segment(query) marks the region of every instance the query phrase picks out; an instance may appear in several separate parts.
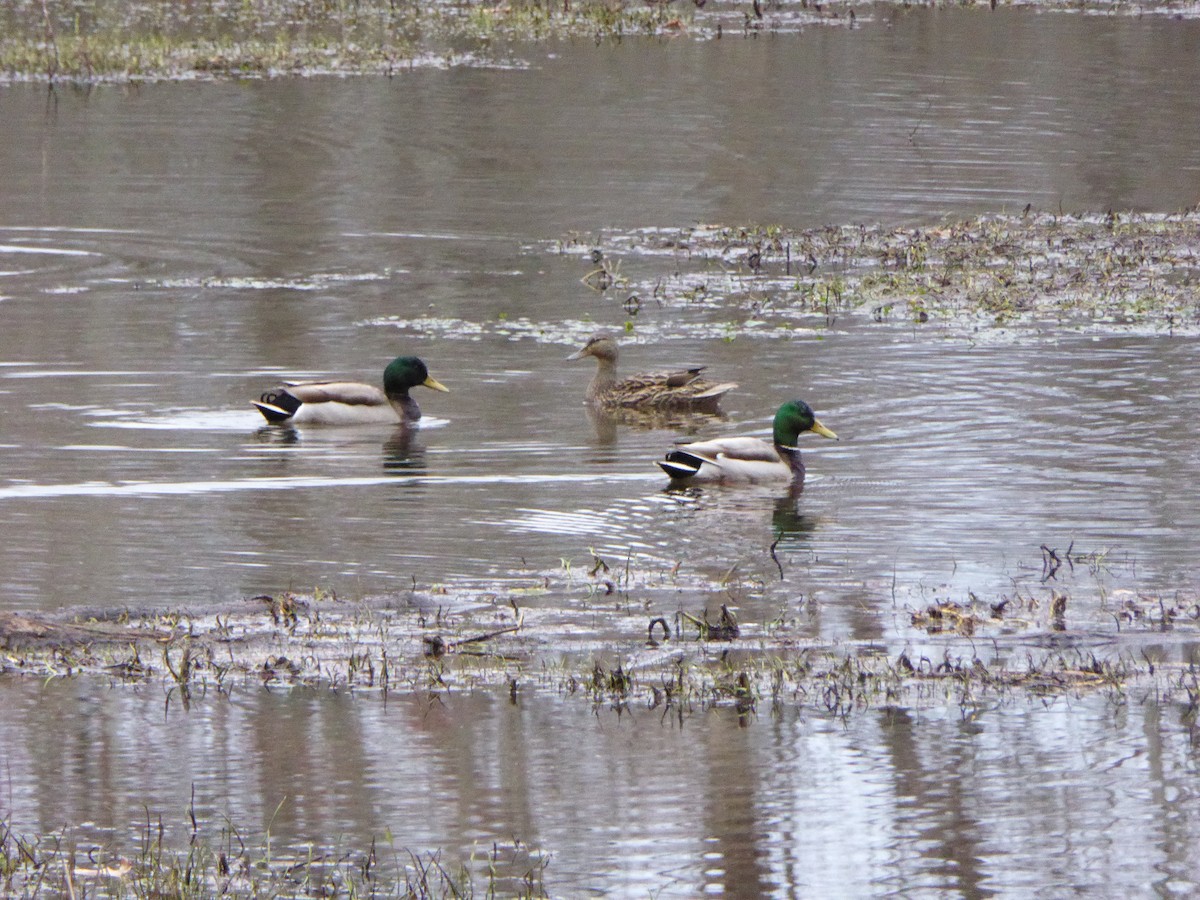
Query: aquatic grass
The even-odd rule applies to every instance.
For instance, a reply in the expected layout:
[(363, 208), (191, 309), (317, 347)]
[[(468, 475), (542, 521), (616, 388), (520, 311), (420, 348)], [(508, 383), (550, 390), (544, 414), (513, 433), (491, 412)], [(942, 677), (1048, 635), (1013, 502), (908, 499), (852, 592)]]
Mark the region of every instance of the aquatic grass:
[[(567, 696), (580, 692), (596, 704), (695, 707), (730, 705), (749, 708), (762, 696), (777, 704), (785, 694), (797, 704), (840, 715), (886, 702), (895, 705), (928, 704), (931, 684), (944, 687), (943, 702), (976, 694), (1003, 696), (1013, 690), (1064, 692), (1143, 681), (1147, 673), (1118, 652), (1110, 658), (1089, 657), (1085, 665), (1059, 655), (1016, 667), (1011, 656), (979, 657), (971, 644), (944, 643), (941, 657), (912, 656), (906, 649), (888, 655), (878, 647), (816, 645), (758, 631), (750, 636), (725, 614), (714, 623), (694, 616), (680, 619), (702, 628), (699, 634), (674, 631), (658, 616), (660, 640), (647, 642), (647, 624), (640, 626), (641, 638), (606, 661), (610, 651), (563, 657), (551, 666), (512, 639), (520, 637), (514, 627), (469, 635), (470, 622), (459, 623), (463, 633), (436, 655), (416, 647), (412, 621), (392, 621), (392, 630), (407, 635), (386, 645), (363, 645), (367, 630), (357, 622), (338, 622), (325, 639), (292, 635), (284, 629), (258, 640), (215, 638), (198, 629), (185, 647), (163, 651), (162, 666), (148, 665), (134, 640), (85, 651), (53, 644), (41, 650), (7, 651), (3, 672), (61, 678), (91, 675), (126, 681), (160, 680), (175, 687), (185, 705), (196, 691), (226, 691), (235, 684), (257, 683), (267, 687), (322, 686), (333, 689), (435, 692), (507, 687), (515, 697), (517, 684), (531, 684)], [(1158, 629), (1178, 621), (1195, 626), (1200, 618), (1200, 602), (1161, 604), (1172, 613), (1154, 616), (1147, 601), (1137, 615), (1129, 604), (1122, 607), (1128, 626), (1136, 622)], [(941, 634), (971, 638), (983, 617), (977, 617), (970, 628), (943, 628)], [(474, 640), (488, 643), (483, 652), (468, 650)], [(939, 618), (949, 619), (948, 604), (940, 607)], [(725, 649), (713, 656), (708, 649), (716, 643)], [(217, 643), (228, 658), (218, 664)]]
[(330, 2), (287, 0), (251, 0), (230, 4), (170, 4), (108, 0), (85, 3), (74, 0), (15, 0), (0, 12), (0, 75), (11, 80), (78, 81), (130, 81), (164, 79), (263, 77), (321, 74), (391, 74), (401, 68), (432, 65), (489, 64), (507, 59), (508, 49), (493, 44), (576, 36), (601, 39), (629, 34), (656, 34), (671, 22), (662, 4), (628, 6), (599, 0), (560, 3), (400, 2), (393, 0)]
[(197, 822), (194, 809), (189, 810), (186, 848), (166, 843), (164, 820), (147, 812), (129, 851), (119, 854), (105, 847), (82, 849), (73, 828), (37, 835), (19, 835), (7, 819), (0, 820), (0, 895), (35, 900), (39, 898), (173, 898), (191, 900), (220, 897), (291, 898), (363, 897), (462, 898), (478, 896), (547, 897), (543, 876), (550, 858), (519, 840), (495, 844), (454, 863), (440, 850), (397, 849), (379, 838), (360, 848), (306, 846), (283, 852), (273, 844), (269, 827), (256, 838), (243, 833), (228, 820), (214, 837), (205, 836)]
[(1174, 214), (1109, 213), (1068, 215), (1028, 210), (1019, 215), (992, 215), (931, 226), (896, 228), (852, 224), (794, 231), (773, 225), (704, 226), (567, 236), (544, 247), (551, 253), (572, 253), (583, 247), (602, 248), (605, 260), (624, 258), (629, 289), (668, 308), (703, 308), (730, 313), (729, 335), (782, 336), (786, 325), (820, 317), (827, 325), (838, 315), (865, 316), (876, 322), (920, 326), (930, 325), (968, 331), (1043, 322), (1100, 332), (1142, 331), (1200, 333), (1200, 212), (1190, 209)]
[(554, 37), (587, 36), (599, 40), (636, 34), (653, 35), (673, 20), (660, 4), (637, 6), (606, 2), (569, 2), (521, 2), (490, 4), (465, 4), (460, 18), (446, 28), (461, 37), (484, 41), (502, 38), (513, 40), (543, 40)]
[(302, 45), (283, 36), (263, 38), (217, 38), (176, 40), (161, 34), (130, 35), (102, 33), (83, 36), (69, 35), (50, 44), (22, 42), (11, 37), (0, 39), (0, 72), (13, 79), (58, 81), (141, 80), (231, 77), (271, 77), (297, 74), (392, 72), (405, 60), (414, 61), (416, 56), (412, 45), (402, 40), (370, 46), (333, 42), (319, 36), (307, 38)]
[[(775, 577), (782, 564), (772, 547), (731, 561), (707, 560), (699, 565), (604, 558), (598, 551), (539, 570), (522, 561), (518, 576), (471, 588), (445, 584), (353, 600), (326, 589), (251, 597), (230, 607), (204, 613), (114, 611), (68, 619), (0, 614), (0, 672), (10, 677), (96, 677), (118, 682), (161, 683), (170, 702), (190, 703), (211, 692), (220, 697), (240, 686), (434, 694), (505, 689), (514, 703), (528, 691), (580, 697), (598, 705), (659, 707), (684, 714), (718, 705), (754, 712), (765, 698), (841, 716), (882, 703), (901, 706), (973, 702), (982, 697), (1007, 702), (1024, 695), (1153, 686), (1158, 692), (1177, 669), (1162, 635), (1179, 644), (1200, 633), (1200, 594), (1188, 589), (1161, 596), (1105, 585), (1098, 605), (1077, 602), (1075, 577), (1103, 582), (1131, 563), (1108, 549), (1085, 552), (1042, 545), (1041, 568), (1027, 566), (1028, 577), (1007, 594), (985, 597), (893, 583), (890, 596), (897, 634), (885, 641), (830, 643), (805, 638), (812, 604)], [(1146, 632), (1156, 635), (1155, 658), (1132, 662)], [(739, 608), (775, 609), (764, 621), (739, 621)], [(1034, 659), (1051, 635), (1064, 652)]]
[[(241, 0), (235, 3), (176, 4), (134, 0), (12, 0), (0, 8), (0, 76), (11, 80), (70, 81), (127, 81), (165, 79), (265, 77), (323, 74), (391, 74), (401, 68), (420, 65), (486, 65), (505, 60), (513, 44), (558, 39), (618, 40), (638, 36), (667, 40), (682, 34), (701, 40), (719, 39), (726, 35), (795, 32), (813, 26), (856, 27), (858, 17), (850, 0), (814, 4), (804, 0), (747, 1), (739, 4), (668, 2), (627, 3), (614, 0), (331, 0)], [(1119, 0), (936, 0), (932, 6), (1031, 6), (1046, 10), (1089, 11), (1117, 15), (1168, 14), (1186, 19), (1200, 16), (1195, 5), (1166, 0), (1136, 3)]]

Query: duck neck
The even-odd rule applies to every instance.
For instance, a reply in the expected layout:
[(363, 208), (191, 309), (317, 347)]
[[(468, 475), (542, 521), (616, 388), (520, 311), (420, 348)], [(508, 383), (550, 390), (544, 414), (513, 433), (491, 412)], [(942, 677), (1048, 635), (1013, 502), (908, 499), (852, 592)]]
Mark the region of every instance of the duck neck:
[(401, 391), (388, 393), (388, 398), (394, 410), (402, 421), (418, 421), (421, 417), (421, 412), (417, 402), (410, 397), (406, 389)]
[(597, 368), (596, 373), (589, 387), (587, 396), (589, 400), (595, 400), (600, 398), (618, 382), (615, 360), (597, 357)]
[(792, 470), (794, 480), (798, 483), (803, 482), (806, 470), (799, 450), (776, 442), (775, 449)]

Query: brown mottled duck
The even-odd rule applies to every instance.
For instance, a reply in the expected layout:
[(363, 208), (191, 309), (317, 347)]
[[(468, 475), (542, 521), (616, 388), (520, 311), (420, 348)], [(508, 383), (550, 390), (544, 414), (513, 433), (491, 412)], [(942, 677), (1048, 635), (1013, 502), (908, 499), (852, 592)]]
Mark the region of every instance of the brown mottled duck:
[(602, 333), (592, 336), (582, 348), (566, 359), (575, 360), (590, 356), (597, 360), (597, 371), (587, 391), (586, 398), (589, 403), (611, 408), (654, 410), (659, 409), (687, 410), (717, 412), (722, 397), (738, 385), (730, 382), (716, 384), (701, 377), (703, 366), (671, 372), (641, 374), (622, 378), (617, 375), (618, 345), (615, 336)]

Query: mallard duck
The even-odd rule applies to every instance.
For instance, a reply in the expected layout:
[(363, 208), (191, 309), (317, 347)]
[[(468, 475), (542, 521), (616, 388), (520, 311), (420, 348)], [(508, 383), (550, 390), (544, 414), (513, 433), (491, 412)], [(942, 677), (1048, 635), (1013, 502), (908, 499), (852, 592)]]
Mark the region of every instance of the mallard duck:
[(410, 355), (395, 358), (384, 370), (383, 389), (363, 383), (353, 382), (328, 382), (286, 383), (278, 389), (264, 393), (258, 401), (250, 401), (271, 424), (310, 424), (341, 425), (402, 422), (413, 423), (421, 418), (420, 406), (409, 396), (409, 388), (422, 385), (438, 391), (449, 392), (447, 388), (430, 376), (423, 361)]
[(802, 400), (792, 400), (782, 405), (774, 417), (773, 443), (751, 436), (730, 437), (684, 444), (667, 453), (665, 459), (657, 464), (677, 483), (710, 482), (742, 482), (753, 483), (790, 480), (801, 484), (806, 473), (799, 449), (795, 446), (800, 433), (808, 431), (836, 440), (837, 435), (818, 421), (809, 405)]
[(590, 355), (598, 361), (597, 371), (587, 391), (587, 402), (613, 408), (671, 408), (716, 411), (723, 395), (737, 386), (733, 383), (715, 384), (701, 377), (704, 366), (667, 373), (643, 374), (619, 379), (616, 370), (618, 347), (615, 337), (608, 334), (596, 334), (591, 337), (581, 349), (569, 356), (567, 360), (578, 360)]

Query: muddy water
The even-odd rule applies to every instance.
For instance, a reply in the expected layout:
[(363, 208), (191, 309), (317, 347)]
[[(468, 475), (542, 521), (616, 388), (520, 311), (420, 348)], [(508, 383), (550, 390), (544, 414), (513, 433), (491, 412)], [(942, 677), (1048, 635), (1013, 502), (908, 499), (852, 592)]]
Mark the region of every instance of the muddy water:
[[(1184, 22), (881, 11), (857, 29), (706, 43), (563, 45), (512, 70), (407, 73), (396, 78), (46, 91), (24, 86), (0, 89), (0, 609), (191, 607), (314, 585), (351, 597), (442, 583), (482, 589), (602, 555), (646, 572), (737, 573), (739, 614), (751, 623), (794, 612), (803, 637), (915, 642), (907, 611), (930, 597), (1040, 590), (1044, 545), (1093, 555), (1071, 575), (1073, 627), (1109, 622), (1113, 589), (1194, 592), (1193, 539), (1200, 517), (1187, 486), (1198, 482), (1196, 344), (1189, 338), (1009, 332), (931, 334), (847, 317), (788, 334), (720, 340), (734, 317), (718, 309), (642, 309), (634, 320), (626, 368), (701, 361), (741, 385), (712, 431), (764, 431), (781, 397), (803, 395), (844, 440), (805, 443), (812, 478), (799, 500), (761, 491), (669, 494), (651, 463), (680, 433), (592, 423), (578, 405), (591, 371), (562, 359), (597, 325), (623, 327), (627, 311), (581, 284), (587, 258), (554, 250), (567, 234), (695, 222), (909, 222), (1009, 208), (1173, 210), (1200, 197), (1197, 25)], [(559, 891), (696, 890), (710, 882), (748, 895), (800, 884), (816, 893), (854, 873), (862, 892), (918, 884), (976, 893), (1046, 877), (1038, 861), (1047, 843), (1073, 848), (1061, 884), (1127, 883), (1094, 865), (1112, 839), (1141, 863), (1138, 886), (1196, 880), (1168, 848), (1195, 842), (1190, 816), (1157, 817), (1143, 798), (1177, 798), (1194, 759), (1180, 727), (1137, 707), (1114, 715), (1104, 702), (998, 711), (977, 726), (951, 716), (865, 717), (848, 728), (780, 713), (740, 729), (732, 713), (717, 712), (679, 727), (654, 717), (595, 717), (571, 701), (464, 698), (430, 713), (415, 702), (253, 694), (166, 714), (147, 691), (6, 684), (4, 812), (31, 829), (86, 823), (118, 838), (148, 805), (182, 821), (184, 779), (141, 777), (186, 757), (210, 817), (235, 807), (259, 828), (286, 795), (281, 831), (293, 842), (392, 829), (400, 846), (461, 848), (514, 835), (555, 855), (549, 882)], [(264, 428), (247, 402), (280, 379), (344, 375), (369, 380), (398, 352), (417, 352), (452, 394), (417, 393), (428, 419), (416, 436), (381, 427), (296, 433)], [(287, 777), (229, 761), (248, 746), (295, 754)], [(433, 782), (445, 788), (447, 806), (415, 832), (404, 829)], [(68, 718), (80, 732), (53, 762), (38, 752)], [(1030, 764), (1067, 773), (1049, 794), (1025, 780)], [(551, 594), (532, 601), (547, 615), (578, 599)], [(649, 272), (648, 261), (626, 258), (625, 273)], [(578, 732), (590, 735), (580, 769)]]

